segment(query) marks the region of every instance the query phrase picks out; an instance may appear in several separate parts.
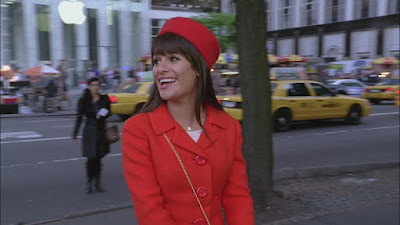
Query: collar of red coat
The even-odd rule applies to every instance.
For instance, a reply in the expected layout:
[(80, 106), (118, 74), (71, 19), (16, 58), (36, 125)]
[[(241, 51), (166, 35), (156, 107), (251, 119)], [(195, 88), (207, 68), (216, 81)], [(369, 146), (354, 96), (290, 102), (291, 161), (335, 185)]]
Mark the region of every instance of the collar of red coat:
[[(168, 110), (165, 103), (163, 103), (156, 109), (148, 114), (153, 128), (158, 136), (159, 135), (168, 131), (169, 130), (179, 126), (179, 124), (173, 119)], [(226, 120), (223, 116), (224, 112), (218, 110), (211, 106), (207, 106), (206, 109), (207, 115), (205, 124), (204, 129), (208, 130), (214, 125), (218, 126), (222, 128), (227, 128)]]
[(166, 133), (169, 137), (174, 145), (179, 146), (185, 149), (203, 157), (207, 158), (204, 150), (214, 143), (215, 143), (219, 136), (221, 127), (224, 130), (227, 126), (227, 121), (226, 113), (222, 111), (219, 111), (213, 107), (209, 106), (206, 109), (207, 114), (206, 121), (203, 128), (207, 131), (207, 136), (202, 134), (196, 144), (193, 140), (179, 124), (173, 119), (164, 103), (155, 110), (149, 113), (148, 114), (150, 119), (151, 125), (157, 135), (162, 135), (160, 134)]

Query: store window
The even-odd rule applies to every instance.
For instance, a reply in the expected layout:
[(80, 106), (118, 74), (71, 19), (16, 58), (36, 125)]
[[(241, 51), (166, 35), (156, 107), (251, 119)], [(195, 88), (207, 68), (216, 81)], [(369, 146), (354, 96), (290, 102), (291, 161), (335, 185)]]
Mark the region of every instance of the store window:
[(388, 9), (388, 13), (391, 14), (395, 14), (400, 13), (400, 0), (389, 0)]
[(326, 3), (327, 10), (326, 11), (326, 23), (332, 23), (344, 21), (344, 17), (345, 11), (344, 7), (345, 1), (343, 0), (327, 0)]
[(218, 0), (153, 0), (151, 1), (152, 7), (167, 7), (177, 9), (196, 9), (201, 11), (210, 12), (219, 12), (220, 10), (220, 1)]
[(361, 19), (370, 17), (374, 17), (376, 14), (376, 5), (375, 0), (355, 0), (354, 15), (354, 19)]
[(39, 48), (39, 57), (40, 61), (50, 61), (50, 45), (49, 41), (50, 33), (49, 12), (49, 7), (46, 5), (36, 5), (36, 20), (38, 36)]
[(151, 36), (152, 39), (154, 39), (158, 34), (162, 27), (166, 21), (167, 20), (157, 19), (152, 19)]
[(301, 16), (302, 26), (308, 26), (317, 24), (317, 20), (318, 8), (319, 1), (317, 0), (302, 0), (302, 4), (301, 7), (302, 11)]
[(280, 1), (281, 7), (280, 6), (281, 22), (281, 29), (285, 29), (292, 28), (293, 26), (292, 17), (294, 8), (294, 4), (293, 0), (282, 0), (284, 1)]

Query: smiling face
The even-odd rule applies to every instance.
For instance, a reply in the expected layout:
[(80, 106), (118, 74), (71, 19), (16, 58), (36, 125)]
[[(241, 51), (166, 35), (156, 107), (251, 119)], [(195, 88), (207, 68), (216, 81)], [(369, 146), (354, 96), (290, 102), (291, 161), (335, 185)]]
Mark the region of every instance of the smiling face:
[(197, 89), (197, 85), (199, 74), (194, 69), (189, 61), (182, 54), (176, 53), (167, 53), (165, 54), (159, 54), (153, 55), (153, 73), (154, 79), (157, 85), (160, 95), (163, 100), (180, 102), (181, 101), (195, 101), (196, 97)]

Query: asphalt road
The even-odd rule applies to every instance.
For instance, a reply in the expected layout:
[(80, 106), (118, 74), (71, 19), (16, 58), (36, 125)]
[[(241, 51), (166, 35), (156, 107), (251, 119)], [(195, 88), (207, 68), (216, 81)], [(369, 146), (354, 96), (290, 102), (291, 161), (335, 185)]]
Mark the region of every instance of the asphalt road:
[[(131, 202), (122, 174), (120, 142), (112, 145), (111, 153), (103, 160), (104, 166), (104, 186), (108, 192), (89, 195), (83, 193), (85, 181), (84, 165), (85, 159), (81, 157), (80, 144), (72, 144), (70, 139), (74, 122), (74, 117), (70, 116), (58, 117), (10, 118), (1, 120), (1, 225), (8, 225), (20, 223), (32, 223), (73, 214), (109, 208), (115, 206), (130, 206)], [(399, 107), (392, 105), (374, 105), (370, 116), (363, 119), (362, 124), (354, 126), (344, 125), (337, 121), (331, 121), (295, 124), (291, 131), (274, 134), (275, 170), (287, 167), (317, 167), (335, 165), (395, 161), (399, 159)], [(110, 124), (115, 123), (121, 127), (122, 123), (118, 121), (118, 117), (111, 117)], [(135, 220), (133, 212), (131, 221)], [(125, 214), (130, 210), (123, 210)]]

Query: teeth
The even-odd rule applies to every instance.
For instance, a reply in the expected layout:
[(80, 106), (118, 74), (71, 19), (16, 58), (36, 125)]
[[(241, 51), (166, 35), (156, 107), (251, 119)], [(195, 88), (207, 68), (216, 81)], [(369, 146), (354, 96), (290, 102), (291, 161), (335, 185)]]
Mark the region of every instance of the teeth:
[(177, 80), (175, 79), (160, 79), (160, 81), (161, 83), (174, 82)]

